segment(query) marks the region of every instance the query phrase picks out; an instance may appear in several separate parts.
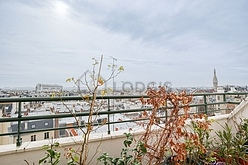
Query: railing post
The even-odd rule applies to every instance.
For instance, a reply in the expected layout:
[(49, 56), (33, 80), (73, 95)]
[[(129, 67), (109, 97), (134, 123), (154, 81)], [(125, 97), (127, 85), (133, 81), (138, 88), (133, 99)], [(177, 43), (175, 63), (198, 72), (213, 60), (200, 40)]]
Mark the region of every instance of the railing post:
[(163, 109), (164, 114), (163, 112), (163, 116), (160, 117), (164, 117), (165, 121), (167, 122), (168, 117), (167, 119), (168, 115), (167, 114), (167, 99), (164, 107), (162, 107), (161, 112)]
[(205, 113), (206, 115), (208, 111), (207, 110), (207, 101), (205, 93), (204, 95), (204, 107)]
[(223, 102), (227, 103), (226, 102), (226, 94), (223, 94)]
[(167, 103), (166, 101), (165, 107), (165, 111), (166, 123), (168, 121), (168, 117), (167, 108)]
[[(107, 131), (109, 135), (110, 133), (110, 123), (109, 125), (110, 121), (110, 114), (108, 113), (108, 131)], [(110, 99), (108, 99), (107, 103), (108, 101), (108, 112), (111, 112), (110, 111)]]
[(22, 142), (22, 138), (20, 136), (22, 135), (20, 134), (21, 128), (21, 121), (20, 120), (22, 116), (21, 115), (21, 103), (19, 100), (18, 105), (18, 126), (17, 139), (16, 146), (21, 146)]

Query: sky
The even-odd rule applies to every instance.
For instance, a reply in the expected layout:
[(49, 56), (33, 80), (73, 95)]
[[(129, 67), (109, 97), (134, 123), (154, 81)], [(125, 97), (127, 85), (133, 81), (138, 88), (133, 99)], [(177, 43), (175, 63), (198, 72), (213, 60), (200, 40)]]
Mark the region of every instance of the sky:
[(136, 0), (115, 1), (111, 0), (60, 0), (0, 0), (0, 88), (9, 87), (35, 87), (38, 83), (47, 84), (57, 84), (69, 87), (75, 84), (66, 81), (69, 77), (79, 78), (86, 70), (92, 70), (93, 58), (99, 60), (103, 54), (103, 77), (108, 77), (111, 71), (106, 69), (108, 64), (113, 63), (113, 57), (115, 65), (124, 67), (125, 71), (113, 79), (118, 84), (129, 82), (134, 85), (141, 83), (146, 85), (154, 81), (156, 85), (170, 82), (173, 87), (199, 87), (203, 86), (212, 87), (214, 68), (216, 71), (219, 85), (248, 85), (248, 0), (190, 0), (158, 0), (154, 1)]

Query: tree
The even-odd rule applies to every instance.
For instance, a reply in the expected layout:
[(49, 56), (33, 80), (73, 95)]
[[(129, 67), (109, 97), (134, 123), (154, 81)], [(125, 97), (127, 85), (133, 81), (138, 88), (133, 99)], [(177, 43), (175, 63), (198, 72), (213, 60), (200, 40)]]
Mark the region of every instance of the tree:
[[(103, 103), (101, 102), (97, 102), (96, 99), (97, 96), (100, 92), (100, 95), (106, 95), (109, 91), (113, 91), (111, 89), (107, 88), (99, 90), (99, 87), (103, 86), (105, 84), (110, 80), (118, 75), (122, 72), (124, 71), (124, 70), (123, 66), (117, 67), (118, 66), (113, 64), (108, 65), (109, 70), (111, 70), (109, 77), (107, 79), (103, 79), (101, 75), (103, 59), (102, 55), (99, 61), (94, 58), (93, 57), (92, 72), (87, 72), (85, 75), (83, 80), (81, 79), (68, 78), (66, 81), (68, 82), (72, 82), (77, 86), (80, 97), (84, 100), (88, 102), (90, 106), (88, 119), (87, 120), (84, 124), (82, 128), (81, 123), (81, 121), (76, 117), (78, 117), (76, 113), (74, 113), (68, 106), (67, 108), (73, 115), (78, 127), (83, 134), (80, 149), (73, 149), (71, 148), (67, 149), (68, 154), (67, 155), (67, 156), (69, 160), (69, 164), (78, 164), (83, 165), (90, 164), (90, 163), (94, 156), (89, 159), (89, 145), (90, 135), (91, 133), (94, 129), (94, 124), (96, 120), (95, 114), (97, 114), (100, 110)], [(88, 90), (88, 94), (83, 94), (81, 89), (81, 85), (85, 85)], [(63, 102), (65, 106), (67, 105)]]

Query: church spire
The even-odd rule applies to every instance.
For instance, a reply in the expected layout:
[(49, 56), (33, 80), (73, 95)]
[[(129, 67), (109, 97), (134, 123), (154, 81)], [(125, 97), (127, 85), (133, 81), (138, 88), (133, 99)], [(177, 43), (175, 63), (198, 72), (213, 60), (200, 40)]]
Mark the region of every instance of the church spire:
[(218, 81), (216, 74), (216, 70), (214, 68), (214, 72), (213, 83), (213, 87), (215, 91), (217, 91)]

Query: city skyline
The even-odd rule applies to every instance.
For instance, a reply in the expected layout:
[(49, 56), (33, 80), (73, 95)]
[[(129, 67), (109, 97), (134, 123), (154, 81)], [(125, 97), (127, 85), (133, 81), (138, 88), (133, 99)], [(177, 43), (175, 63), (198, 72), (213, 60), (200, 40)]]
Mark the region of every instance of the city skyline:
[(171, 1), (164, 1), (160, 0), (155, 2), (143, 1), (74, 1), (66, 0), (62, 1), (36, 0), (31, 1), (20, 0), (0, 1), (0, 88), (9, 87), (35, 87), (38, 83), (45, 84), (57, 84), (69, 87), (75, 85), (71, 83), (66, 83), (66, 79), (71, 77), (78, 78), (87, 70), (92, 70), (92, 58), (100, 59), (100, 55), (104, 55), (103, 66), (103, 77), (108, 77), (107, 65), (112, 63), (115, 57), (115, 65), (124, 66), (125, 71), (114, 79), (118, 85), (123, 81), (128, 82), (141, 82), (145, 84), (152, 82), (170, 82), (173, 87), (212, 86), (214, 72), (215, 68), (219, 85), (235, 85), (246, 86), (248, 81), (248, 68), (247, 64), (248, 58), (248, 24), (246, 20), (248, 16), (248, 1), (240, 0), (237, 4), (236, 0), (224, 1), (214, 1), (194, 0), (189, 2), (185, 0)]

